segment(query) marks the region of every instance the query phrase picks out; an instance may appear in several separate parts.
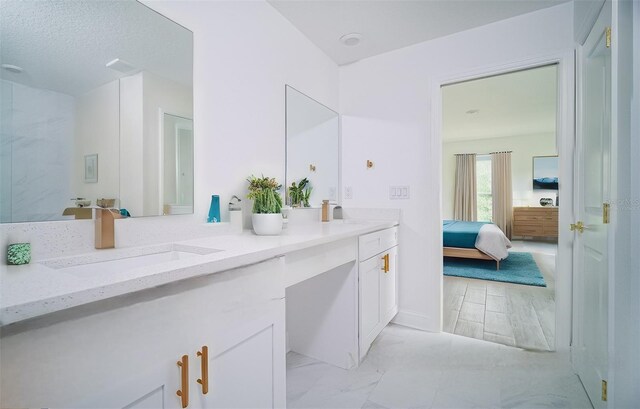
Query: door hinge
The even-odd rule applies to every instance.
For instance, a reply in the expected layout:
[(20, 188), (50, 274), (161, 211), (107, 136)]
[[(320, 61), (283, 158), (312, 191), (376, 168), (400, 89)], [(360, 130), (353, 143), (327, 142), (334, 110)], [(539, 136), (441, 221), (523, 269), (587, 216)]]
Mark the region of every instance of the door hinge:
[(605, 30), (605, 34), (606, 48), (610, 48), (611, 46), (611, 27), (606, 27)]
[(607, 401), (607, 382), (606, 380), (602, 380), (602, 401)]
[(608, 203), (603, 203), (602, 212), (603, 210), (603, 224), (609, 224), (610, 222), (610, 204)]

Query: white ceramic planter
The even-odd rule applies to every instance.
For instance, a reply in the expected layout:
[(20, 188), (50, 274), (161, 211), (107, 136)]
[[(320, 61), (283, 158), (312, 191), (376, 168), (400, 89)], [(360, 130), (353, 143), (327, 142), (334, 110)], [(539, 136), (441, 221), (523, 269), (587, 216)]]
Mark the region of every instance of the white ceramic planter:
[(255, 234), (260, 235), (278, 235), (281, 233), (283, 224), (283, 218), (281, 213), (275, 213), (271, 214), (252, 214), (252, 223)]

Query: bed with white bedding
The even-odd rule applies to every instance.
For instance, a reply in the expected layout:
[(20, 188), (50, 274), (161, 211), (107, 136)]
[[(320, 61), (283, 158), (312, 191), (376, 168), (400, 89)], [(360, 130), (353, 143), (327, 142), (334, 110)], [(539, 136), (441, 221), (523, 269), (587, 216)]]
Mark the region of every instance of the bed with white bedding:
[(477, 259), (492, 260), (496, 261), (496, 268), (499, 269), (499, 263), (508, 257), (508, 249), (511, 248), (511, 242), (495, 224), (484, 222), (474, 222), (451, 220), (445, 220), (443, 223), (443, 255), (447, 257), (470, 258)]

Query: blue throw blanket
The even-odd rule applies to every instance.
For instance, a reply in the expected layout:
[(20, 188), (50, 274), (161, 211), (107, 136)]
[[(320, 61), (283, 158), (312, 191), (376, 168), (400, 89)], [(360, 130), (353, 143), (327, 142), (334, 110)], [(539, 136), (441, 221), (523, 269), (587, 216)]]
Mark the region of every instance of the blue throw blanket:
[(451, 220), (443, 220), (443, 246), (446, 247), (471, 248), (475, 248), (476, 240), (481, 227), (489, 222), (475, 222)]

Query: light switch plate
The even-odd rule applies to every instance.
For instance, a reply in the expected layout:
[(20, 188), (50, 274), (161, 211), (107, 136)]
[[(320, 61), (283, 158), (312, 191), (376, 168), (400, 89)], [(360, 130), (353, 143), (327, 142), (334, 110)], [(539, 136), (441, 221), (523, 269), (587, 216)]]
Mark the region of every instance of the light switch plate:
[(390, 186), (389, 189), (389, 199), (394, 200), (406, 200), (410, 198), (410, 187), (405, 185), (406, 186)]
[(351, 186), (347, 186), (345, 187), (345, 191), (344, 198), (347, 199), (353, 199), (353, 190)]

